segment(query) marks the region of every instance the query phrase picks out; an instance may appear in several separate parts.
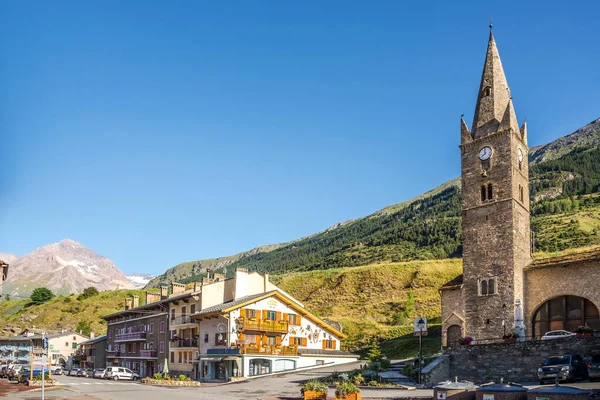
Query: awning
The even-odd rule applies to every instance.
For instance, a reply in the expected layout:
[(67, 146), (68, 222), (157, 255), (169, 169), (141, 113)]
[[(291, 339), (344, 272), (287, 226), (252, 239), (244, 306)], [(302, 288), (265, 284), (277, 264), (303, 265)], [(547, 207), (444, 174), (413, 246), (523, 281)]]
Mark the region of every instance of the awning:
[(224, 358), (223, 357), (222, 355), (204, 355), (199, 357), (199, 360), (216, 362), (220, 361)]
[(240, 357), (238, 356), (226, 356), (228, 357), (224, 357), (221, 361), (239, 361), (240, 359)]

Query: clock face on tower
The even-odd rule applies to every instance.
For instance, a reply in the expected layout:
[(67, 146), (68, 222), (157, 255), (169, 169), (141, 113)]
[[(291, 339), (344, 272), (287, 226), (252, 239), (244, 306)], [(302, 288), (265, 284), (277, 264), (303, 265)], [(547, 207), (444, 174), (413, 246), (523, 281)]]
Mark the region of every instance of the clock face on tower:
[(483, 161), (487, 160), (491, 157), (492, 153), (492, 149), (488, 146), (484, 146), (479, 152), (479, 159)]
[(518, 161), (521, 162), (523, 161), (523, 153), (521, 149), (519, 147), (518, 152)]

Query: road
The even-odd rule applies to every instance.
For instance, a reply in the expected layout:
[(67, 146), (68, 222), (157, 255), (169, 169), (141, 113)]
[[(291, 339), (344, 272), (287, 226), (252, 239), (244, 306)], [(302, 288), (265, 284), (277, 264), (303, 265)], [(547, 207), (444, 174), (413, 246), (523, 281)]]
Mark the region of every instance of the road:
[[(342, 372), (359, 367), (357, 363), (345, 365), (265, 377), (224, 385), (196, 387), (161, 387), (149, 386), (127, 381), (110, 381), (88, 378), (63, 376), (57, 377), (64, 389), (49, 391), (46, 398), (51, 399), (148, 400), (168, 400), (174, 398), (184, 400), (188, 399), (233, 400), (256, 400), (275, 399), (281, 397), (292, 397), (299, 398), (301, 385), (304, 381), (330, 375), (333, 371)], [(362, 397), (375, 398), (383, 398), (415, 396), (420, 397), (432, 397), (432, 390), (413, 390), (365, 389)], [(12, 393), (6, 398), (11, 399), (27, 400), (40, 397), (38, 392), (35, 396), (31, 393)], [(330, 389), (329, 396), (334, 397), (334, 390)]]

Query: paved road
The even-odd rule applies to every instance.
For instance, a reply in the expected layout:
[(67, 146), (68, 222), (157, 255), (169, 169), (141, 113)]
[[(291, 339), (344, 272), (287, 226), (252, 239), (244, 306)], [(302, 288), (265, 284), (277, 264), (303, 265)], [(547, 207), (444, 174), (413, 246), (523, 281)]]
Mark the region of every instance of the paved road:
[[(274, 376), (264, 377), (226, 385), (197, 387), (193, 388), (175, 387), (154, 387), (126, 381), (111, 381), (62, 376), (58, 379), (65, 389), (48, 391), (47, 399), (71, 399), (130, 400), (168, 400), (175, 397), (182, 400), (190, 399), (231, 400), (258, 400), (271, 399), (279, 397), (299, 397), (302, 382), (328, 375), (335, 371), (341, 372), (356, 368), (359, 364), (351, 364), (346, 366), (339, 366)], [(365, 389), (362, 397), (377, 398), (384, 398), (412, 396), (432, 396), (432, 390), (420, 390), (414, 391)], [(33, 399), (32, 392), (8, 395), (7, 399)], [(330, 390), (330, 396), (334, 397), (334, 391)], [(39, 398), (39, 392), (35, 398)]]

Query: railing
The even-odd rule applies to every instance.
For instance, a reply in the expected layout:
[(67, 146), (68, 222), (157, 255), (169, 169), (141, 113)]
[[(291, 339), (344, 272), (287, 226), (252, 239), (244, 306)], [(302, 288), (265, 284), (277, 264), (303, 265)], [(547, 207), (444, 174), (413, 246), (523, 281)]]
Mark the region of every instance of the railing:
[(170, 326), (188, 324), (194, 324), (197, 322), (193, 320), (192, 321), (191, 316), (181, 316), (170, 320)]
[(198, 340), (196, 339), (181, 339), (183, 340), (178, 340), (170, 342), (170, 347), (178, 348), (187, 347), (192, 347), (197, 348), (198, 346)]
[(260, 345), (254, 345), (242, 345), (240, 349), (242, 354), (260, 354), (283, 355), (288, 355), (293, 356), (298, 355), (298, 347), (294, 346), (282, 346)]
[(157, 350), (140, 350), (140, 357), (149, 358), (157, 358)]
[(146, 332), (136, 332), (132, 333), (118, 334), (115, 337), (115, 342), (133, 341), (140, 340), (146, 340)]
[(120, 351), (107, 351), (107, 357), (120, 357), (121, 353)]
[(288, 333), (288, 321), (278, 321), (268, 320), (239, 318), (238, 325), (241, 330), (254, 331), (269, 332), (273, 332)]

